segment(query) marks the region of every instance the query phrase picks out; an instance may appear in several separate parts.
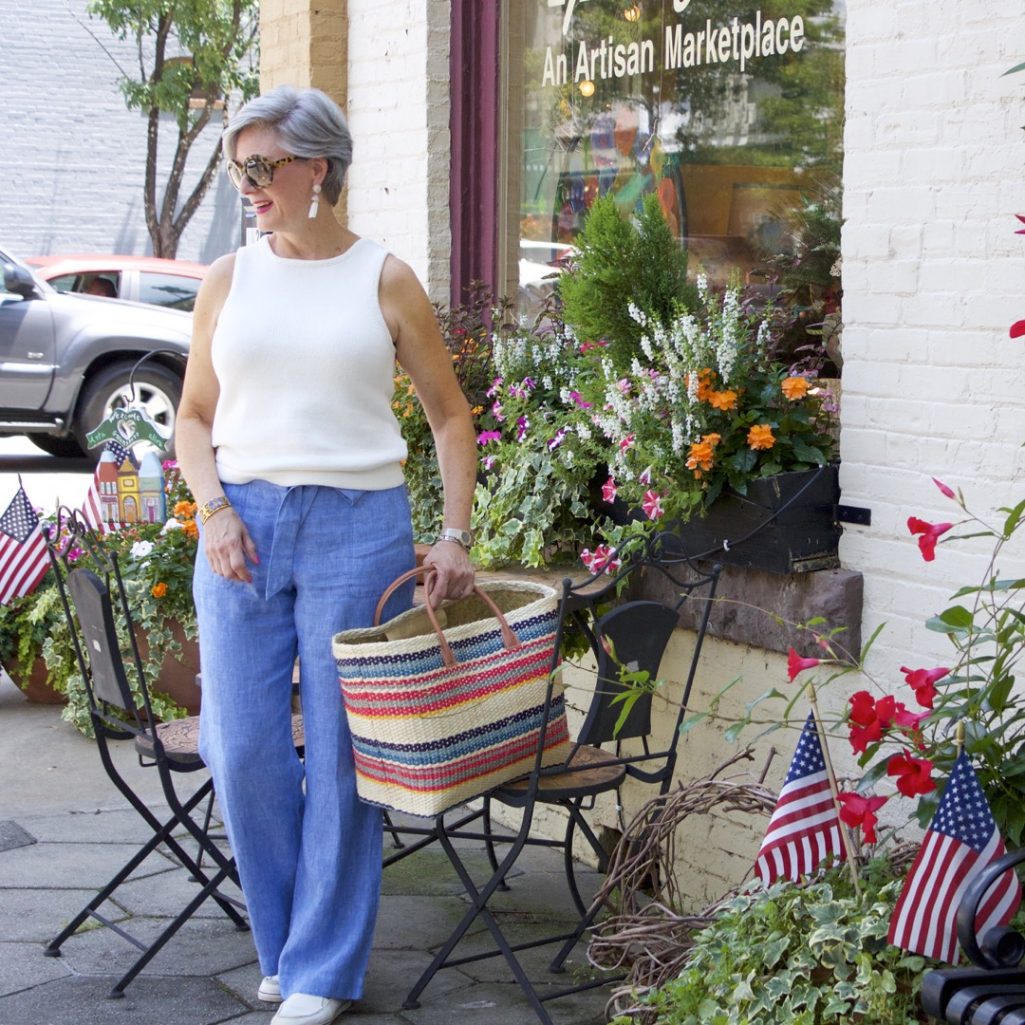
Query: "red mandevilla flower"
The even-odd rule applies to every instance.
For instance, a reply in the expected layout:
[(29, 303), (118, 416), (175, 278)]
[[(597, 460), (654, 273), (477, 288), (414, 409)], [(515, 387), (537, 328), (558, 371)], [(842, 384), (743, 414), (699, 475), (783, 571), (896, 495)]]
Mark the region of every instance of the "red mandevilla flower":
[(896, 778), (896, 785), (899, 792), (908, 797), (913, 797), (932, 792), (937, 786), (931, 777), (933, 763), (926, 759), (916, 759), (906, 751), (891, 757), (887, 765), (887, 774)]
[(936, 692), (934, 684), (950, 672), (949, 668), (941, 667), (930, 669), (920, 669), (912, 670), (902, 666), (900, 670), (905, 674), (906, 681), (915, 691), (916, 698), (920, 706), (932, 710)]
[(948, 486), (944, 483), (936, 478), (932, 478), (934, 483), (937, 487), (946, 497), (956, 500), (955, 492)]
[(893, 723), (898, 713), (897, 703), (893, 697), (888, 695), (876, 702), (867, 691), (858, 691), (849, 700), (851, 710), (849, 714), (850, 729), (849, 742), (856, 753), (863, 754), (870, 745), (881, 740), (883, 731)]
[(867, 797), (854, 793), (840, 793), (838, 797), (841, 803), (840, 819), (847, 825), (853, 828), (860, 828), (862, 832), (862, 838), (865, 843), (873, 844), (877, 842), (875, 831), (877, 820), (876, 812), (887, 802), (887, 797)]
[(790, 647), (788, 653), (788, 678), (792, 682), (799, 673), (803, 671), (814, 667), (820, 665), (820, 659), (814, 658), (807, 658), (799, 656), (794, 648)]
[(953, 523), (943, 523), (933, 524), (913, 516), (908, 518), (907, 525), (912, 535), (923, 535), (918, 538), (918, 543), (922, 554), (925, 561), (933, 561), (935, 557), (935, 546), (940, 536), (953, 528)]

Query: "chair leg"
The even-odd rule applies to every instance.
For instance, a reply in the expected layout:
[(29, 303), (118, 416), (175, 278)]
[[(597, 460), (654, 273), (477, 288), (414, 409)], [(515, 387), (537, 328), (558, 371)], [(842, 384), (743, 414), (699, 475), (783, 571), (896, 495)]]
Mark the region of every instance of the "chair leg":
[(384, 828), (386, 832), (390, 832), (393, 839), (393, 847), (397, 849), (401, 849), (405, 846), (401, 839), (399, 834), (393, 823), (388, 810), (384, 810), (383, 815)]
[(439, 840), (472, 902), (471, 906), (403, 1001), (403, 1008), (409, 1010), (419, 1006), (418, 998), (439, 969), (445, 966), (451, 954), (475, 919), (479, 917), (483, 920), (542, 1025), (553, 1025), (537, 993), (487, 905), (491, 897), (498, 888), (525, 844), (526, 834), (522, 831), (489, 881), (483, 888), (478, 889), (444, 829), (444, 824), (439, 821)]
[[(497, 872), (499, 868), (496, 848), (493, 838), (493, 833), (491, 813), (491, 800), (490, 795), (485, 795), (483, 799), (483, 813), (482, 824), (484, 831), (484, 836), (487, 855), (493, 872)], [(507, 892), (510, 888), (503, 878), (499, 885), (499, 889)]]

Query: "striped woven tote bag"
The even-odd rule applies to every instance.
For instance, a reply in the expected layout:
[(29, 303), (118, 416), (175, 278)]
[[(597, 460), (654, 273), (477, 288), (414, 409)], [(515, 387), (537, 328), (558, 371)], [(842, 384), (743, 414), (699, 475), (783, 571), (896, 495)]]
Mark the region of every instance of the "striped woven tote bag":
[[(359, 797), (368, 803), (421, 816), (432, 816), (532, 770), (542, 727), (558, 617), (558, 595), (552, 588), (528, 581), (482, 582), (468, 598), (445, 602), (436, 615), (428, 606), (415, 607), (382, 625), (337, 633), (332, 641), (353, 744)], [(556, 680), (544, 735), (543, 766), (562, 763), (570, 751), (563, 695)], [(378, 605), (379, 611), (392, 589), (417, 571), (410, 571), (393, 584)]]

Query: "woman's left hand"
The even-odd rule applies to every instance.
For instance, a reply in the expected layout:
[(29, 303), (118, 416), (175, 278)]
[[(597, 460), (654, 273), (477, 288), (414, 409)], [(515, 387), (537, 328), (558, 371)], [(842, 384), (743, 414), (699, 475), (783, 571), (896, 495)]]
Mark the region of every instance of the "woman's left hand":
[(474, 570), (467, 552), (460, 544), (448, 541), (437, 541), (424, 559), (424, 564), (435, 571), (434, 583), (430, 591), (429, 598), (432, 607), (437, 607), (444, 598), (453, 599), (465, 597), (471, 593), (474, 585)]

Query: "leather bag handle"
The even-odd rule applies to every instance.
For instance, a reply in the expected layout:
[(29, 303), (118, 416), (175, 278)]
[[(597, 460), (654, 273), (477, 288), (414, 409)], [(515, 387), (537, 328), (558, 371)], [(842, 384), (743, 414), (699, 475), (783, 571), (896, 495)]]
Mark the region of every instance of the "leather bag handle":
[[(438, 621), (437, 616), (430, 603), (430, 597), (436, 577), (436, 572), (431, 566), (418, 566), (402, 574), (387, 587), (379, 600), (374, 614), (373, 625), (378, 627), (386, 603), (393, 593), (403, 584), (410, 579), (421, 575), (425, 577), (424, 585), (427, 597), (425, 604), (426, 613), (439, 642), (444, 664), (450, 667), (458, 664), (456, 659)], [(475, 586), (472, 592), (487, 605), (500, 625), (504, 647), (509, 651), (521, 646), (519, 639), (509, 626), (504, 614), (492, 598), (479, 588)]]

